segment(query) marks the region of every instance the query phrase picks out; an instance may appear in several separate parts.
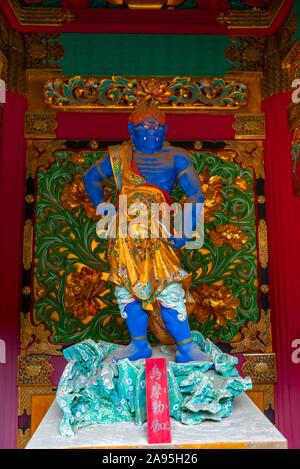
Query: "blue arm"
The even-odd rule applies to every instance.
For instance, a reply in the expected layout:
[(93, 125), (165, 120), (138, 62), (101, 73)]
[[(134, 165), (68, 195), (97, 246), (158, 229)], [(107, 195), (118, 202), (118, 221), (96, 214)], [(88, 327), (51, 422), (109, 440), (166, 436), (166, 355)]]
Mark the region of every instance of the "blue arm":
[[(195, 231), (197, 225), (199, 214), (199, 208), (197, 211), (197, 204), (204, 202), (204, 198), (199, 177), (193, 165), (192, 159), (188, 153), (181, 151), (183, 152), (174, 156), (174, 163), (177, 179), (187, 198), (187, 202), (190, 202), (192, 204), (191, 223), (191, 231)], [(174, 240), (173, 244), (175, 248), (179, 248), (183, 246), (190, 238), (183, 236), (183, 238)]]
[(84, 183), (87, 194), (94, 206), (97, 207), (104, 199), (104, 194), (102, 182), (107, 178), (112, 177), (113, 173), (109, 156), (107, 153), (103, 158), (99, 160), (84, 173), (83, 178)]

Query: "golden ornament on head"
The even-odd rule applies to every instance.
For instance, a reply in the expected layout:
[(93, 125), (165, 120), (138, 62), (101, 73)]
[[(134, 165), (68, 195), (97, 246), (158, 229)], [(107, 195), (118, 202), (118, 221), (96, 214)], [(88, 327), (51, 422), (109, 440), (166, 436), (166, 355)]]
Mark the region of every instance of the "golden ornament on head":
[(64, 299), (66, 307), (71, 314), (82, 322), (97, 314), (101, 310), (100, 296), (106, 288), (106, 283), (102, 278), (102, 273), (88, 267), (82, 267), (80, 271), (72, 273), (68, 275), (67, 284)]

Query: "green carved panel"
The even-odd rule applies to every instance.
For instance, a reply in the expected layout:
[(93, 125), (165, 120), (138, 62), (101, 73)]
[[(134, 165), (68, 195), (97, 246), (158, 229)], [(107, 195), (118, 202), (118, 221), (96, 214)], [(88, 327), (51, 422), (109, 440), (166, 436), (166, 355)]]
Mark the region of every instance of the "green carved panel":
[[(107, 258), (107, 241), (98, 239), (95, 230), (97, 218), (85, 194), (81, 178), (82, 172), (102, 156), (102, 151), (76, 151), (63, 149), (53, 152), (52, 163), (38, 169), (36, 175), (35, 252), (34, 281), (34, 321), (45, 325), (52, 334), (52, 342), (57, 343), (72, 343), (88, 338), (126, 342), (129, 338), (126, 326), (118, 311), (114, 298), (113, 289), (106, 281), (109, 269)], [(182, 267), (193, 273), (192, 291), (196, 301), (190, 312), (191, 326), (217, 342), (230, 342), (249, 321), (259, 320), (257, 265), (256, 218), (254, 198), (255, 176), (252, 169), (246, 169), (234, 161), (227, 161), (211, 151), (191, 151), (206, 196), (205, 217), (205, 243), (201, 250), (181, 250)], [(107, 197), (113, 202), (117, 195), (112, 181), (108, 181)], [(183, 195), (178, 187), (173, 192), (174, 200), (181, 200)]]

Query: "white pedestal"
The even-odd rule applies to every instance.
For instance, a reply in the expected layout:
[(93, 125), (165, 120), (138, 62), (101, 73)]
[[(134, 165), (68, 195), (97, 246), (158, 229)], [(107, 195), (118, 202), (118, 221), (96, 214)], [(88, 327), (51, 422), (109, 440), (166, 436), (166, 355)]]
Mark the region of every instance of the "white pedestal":
[(72, 437), (62, 437), (59, 433), (59, 427), (62, 417), (62, 413), (55, 400), (35, 433), (27, 445), (27, 449), (96, 448), (100, 449), (143, 448), (151, 449), (162, 448), (196, 448), (275, 448), (282, 449), (287, 448), (287, 441), (250, 399), (245, 393), (235, 398), (231, 416), (219, 422), (207, 421), (195, 426), (186, 426), (172, 419), (172, 445), (147, 445), (147, 423), (140, 427), (132, 423), (106, 424), (89, 426), (79, 429), (76, 435)]

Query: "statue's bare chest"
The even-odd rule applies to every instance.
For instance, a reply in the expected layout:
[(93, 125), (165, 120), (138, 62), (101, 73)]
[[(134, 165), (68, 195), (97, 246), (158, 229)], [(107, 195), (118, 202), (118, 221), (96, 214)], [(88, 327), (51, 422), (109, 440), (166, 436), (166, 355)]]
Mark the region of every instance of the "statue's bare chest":
[(146, 179), (156, 177), (160, 180), (165, 179), (163, 180), (173, 179), (174, 170), (173, 155), (172, 151), (164, 151), (151, 155), (144, 155), (138, 152), (134, 152), (133, 157), (136, 165), (139, 171)]

